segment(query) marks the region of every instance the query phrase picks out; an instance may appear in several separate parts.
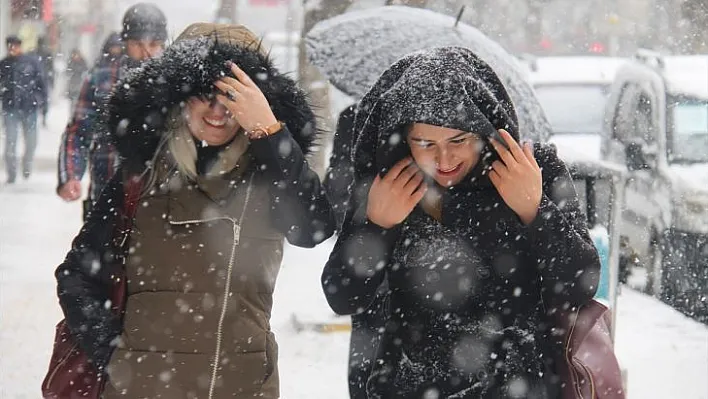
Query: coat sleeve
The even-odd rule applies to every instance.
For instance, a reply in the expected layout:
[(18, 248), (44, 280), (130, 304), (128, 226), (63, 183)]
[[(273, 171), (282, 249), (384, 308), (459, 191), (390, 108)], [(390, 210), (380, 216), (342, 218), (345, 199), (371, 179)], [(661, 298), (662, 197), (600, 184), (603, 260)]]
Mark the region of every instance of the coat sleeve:
[(332, 205), (337, 221), (337, 226), (340, 230), (349, 207), (350, 186), (353, 180), (354, 167), (351, 158), (351, 152), (353, 137), (354, 122), (356, 111), (356, 107), (352, 105), (341, 112), (338, 119), (337, 126), (333, 141), (332, 152), (330, 159), (329, 167), (324, 180), (324, 186)]
[(81, 180), (87, 168), (92, 133), (91, 129), (98, 112), (95, 95), (96, 89), (94, 77), (89, 74), (83, 82), (71, 119), (64, 132), (61, 139), (58, 160), (58, 189), (72, 179)]
[(91, 361), (101, 370), (107, 363), (113, 348), (112, 342), (121, 332), (121, 318), (111, 309), (109, 301), (113, 288), (113, 277), (118, 271), (116, 262), (112, 254), (113, 245), (119, 210), (122, 206), (123, 196), (123, 188), (119, 178), (120, 174), (116, 174), (102, 192), (89, 218), (73, 241), (72, 246), (64, 261), (55, 271), (58, 287), (58, 297), (68, 326), (79, 345), (85, 352)]
[[(366, 199), (370, 183), (365, 182), (356, 184), (351, 197), (353, 212), (347, 216), (334, 247), (324, 268), (321, 278), (322, 287), (329, 305), (335, 313), (342, 315), (359, 314), (367, 310), (375, 299), (381, 285), (385, 280), (386, 272), (391, 262), (393, 252), (401, 234), (401, 225), (386, 230), (366, 218)], [(365, 179), (370, 182), (374, 179)]]
[(531, 251), (536, 258), (539, 266), (541, 281), (541, 290), (544, 304), (551, 307), (547, 311), (566, 306), (577, 307), (586, 303), (594, 297), (599, 282), (600, 262), (597, 251), (590, 237), (585, 216), (581, 210), (571, 176), (564, 163), (558, 158), (555, 147), (537, 145), (535, 155), (543, 174), (543, 194), (537, 217), (527, 227), (527, 235), (530, 241)]
[(273, 182), (273, 196), (274, 222), (277, 228), (284, 233), (290, 244), (301, 247), (312, 248), (332, 236), (335, 226), (335, 221), (331, 206), (317, 174), (310, 168), (300, 147), (288, 129), (284, 127), (282, 131), (268, 137), (252, 141), (251, 146), (255, 159), (265, 168), (264, 172)]
[(384, 229), (370, 222), (355, 225), (345, 222), (344, 226), (321, 276), (321, 283), (326, 298), (329, 305), (334, 312), (341, 315), (359, 314), (367, 310), (376, 296), (378, 290), (383, 281), (396, 243), (400, 234), (399, 228)]

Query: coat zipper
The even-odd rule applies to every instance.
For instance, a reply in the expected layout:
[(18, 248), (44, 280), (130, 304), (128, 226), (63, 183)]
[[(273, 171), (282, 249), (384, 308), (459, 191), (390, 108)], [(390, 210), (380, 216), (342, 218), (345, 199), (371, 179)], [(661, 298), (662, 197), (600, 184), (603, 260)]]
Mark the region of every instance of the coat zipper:
[(235, 264), (236, 253), (240, 240), (241, 227), (251, 195), (253, 178), (254, 174), (252, 173), (249, 179), (243, 208), (240, 216), (238, 220), (228, 217), (219, 217), (200, 220), (196, 220), (180, 221), (176, 222), (170, 221), (171, 225), (184, 225), (200, 223), (206, 223), (221, 220), (226, 220), (231, 222), (233, 227), (233, 243), (228, 265), (225, 286), (223, 296), (223, 303), (218, 322), (216, 336), (216, 343), (210, 384), (208, 398), (213, 399), (220, 359), (220, 355), (223, 337), (223, 326), (228, 306), (228, 301), (230, 293), (232, 272)]

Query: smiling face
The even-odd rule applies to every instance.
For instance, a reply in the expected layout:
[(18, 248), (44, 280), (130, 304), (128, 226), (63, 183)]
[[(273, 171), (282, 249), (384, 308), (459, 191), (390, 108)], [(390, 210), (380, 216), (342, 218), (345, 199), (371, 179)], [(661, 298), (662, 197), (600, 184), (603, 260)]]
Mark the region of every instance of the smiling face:
[(412, 156), (416, 163), (426, 174), (434, 179), (439, 184), (444, 187), (450, 187), (456, 185), (466, 176), (478, 162), (483, 145), (481, 138), (475, 134), (454, 129), (419, 123), (414, 123), (409, 130), (407, 140), (410, 147)]
[(199, 140), (203, 141), (212, 146), (216, 146), (226, 144), (234, 138), (240, 127), (234, 118), (231, 117), (224, 106), (214, 100), (210, 101), (196, 97), (192, 97), (188, 102), (186, 115), (189, 128), (193, 136)]

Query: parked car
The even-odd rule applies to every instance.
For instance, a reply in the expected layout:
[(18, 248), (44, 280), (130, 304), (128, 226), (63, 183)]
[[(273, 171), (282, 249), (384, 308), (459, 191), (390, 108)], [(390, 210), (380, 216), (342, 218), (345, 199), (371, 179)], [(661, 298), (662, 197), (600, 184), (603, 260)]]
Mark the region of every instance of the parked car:
[(611, 89), (605, 115), (602, 142), (602, 157), (606, 160), (626, 165), (628, 172), (625, 207), (623, 214), (622, 232), (648, 272), (646, 290), (704, 321), (708, 321), (708, 304), (705, 300), (708, 290), (708, 55), (680, 56), (664, 56), (641, 49), (632, 60), (619, 69)]
[(585, 154), (600, 160), (601, 136), (603, 124), (603, 117), (609, 90), (617, 69), (628, 60), (621, 58), (599, 56), (559, 56), (551, 57), (525, 58), (529, 71), (529, 79), (553, 129), (553, 135), (550, 141), (560, 146), (566, 146), (582, 150)]

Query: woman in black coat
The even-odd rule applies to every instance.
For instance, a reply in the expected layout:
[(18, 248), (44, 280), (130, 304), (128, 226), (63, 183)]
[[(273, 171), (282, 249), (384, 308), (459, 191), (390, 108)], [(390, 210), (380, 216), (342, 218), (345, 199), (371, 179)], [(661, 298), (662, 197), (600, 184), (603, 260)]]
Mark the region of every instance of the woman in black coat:
[(495, 72), (467, 49), (449, 47), (411, 54), (390, 67), (360, 102), (355, 122), (354, 185), (351, 208), (322, 277), (323, 290), (332, 309), (339, 314), (366, 314), (374, 300), (380, 306), (380, 284), (388, 281), (388, 294), (385, 303), (385, 327), (366, 387), (369, 398), (555, 398), (559, 382), (553, 362), (559, 339), (551, 334), (550, 316), (559, 309), (579, 307), (591, 300), (597, 287), (600, 265), (568, 172), (552, 147), (518, 143), (519, 132), (513, 105)]

